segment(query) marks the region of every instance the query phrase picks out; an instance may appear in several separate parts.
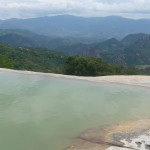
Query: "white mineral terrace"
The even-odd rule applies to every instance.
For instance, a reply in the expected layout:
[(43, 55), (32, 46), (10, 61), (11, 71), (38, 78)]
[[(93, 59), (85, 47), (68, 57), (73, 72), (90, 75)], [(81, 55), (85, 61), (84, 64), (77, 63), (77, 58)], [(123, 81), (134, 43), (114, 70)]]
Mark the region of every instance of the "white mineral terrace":
[(124, 140), (126, 139), (119, 141), (123, 143), (124, 143), (124, 147), (128, 147), (129, 148), (116, 147), (112, 146), (106, 149), (107, 150), (132, 150), (130, 149), (137, 150), (150, 150), (150, 132), (145, 135), (142, 135), (132, 139)]

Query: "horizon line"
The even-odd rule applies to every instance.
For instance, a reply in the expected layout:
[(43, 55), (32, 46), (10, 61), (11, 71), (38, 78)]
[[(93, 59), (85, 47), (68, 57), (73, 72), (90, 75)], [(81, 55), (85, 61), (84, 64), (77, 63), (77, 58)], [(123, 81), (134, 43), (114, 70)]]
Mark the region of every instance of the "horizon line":
[(84, 18), (88, 18), (86, 19), (91, 18), (103, 18), (112, 17), (128, 19), (133, 20), (150, 20), (150, 18), (143, 18), (145, 17), (141, 18), (143, 17), (139, 18), (126, 17), (119, 15), (113, 15), (99, 16), (85, 16), (70, 14), (58, 14), (54, 15), (50, 15), (35, 17), (26, 17), (24, 18), (20, 17), (16, 17), (5, 19), (0, 19), (2, 21), (15, 19), (13, 20), (17, 19), (16, 20), (18, 19), (23, 20), (32, 19), (43, 18), (47, 18), (45, 17), (49, 18), (53, 17), (66, 16), (77, 17)]

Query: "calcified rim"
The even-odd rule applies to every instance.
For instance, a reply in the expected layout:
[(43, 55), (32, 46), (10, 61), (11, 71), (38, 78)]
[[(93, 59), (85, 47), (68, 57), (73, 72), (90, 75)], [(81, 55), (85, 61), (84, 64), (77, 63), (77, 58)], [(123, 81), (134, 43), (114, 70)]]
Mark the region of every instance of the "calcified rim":
[(146, 87), (150, 87), (150, 76), (138, 75), (120, 75), (106, 76), (92, 77), (76, 76), (67, 75), (59, 74), (50, 73), (36, 72), (29, 71), (15, 70), (10, 69), (0, 68), (0, 71), (7, 71), (19, 73), (25, 74), (42, 75), (50, 76), (55, 77), (59, 77), (71, 79), (85, 80), (95, 82), (104, 82), (117, 83), (133, 85), (137, 85)]
[(74, 145), (67, 149), (66, 150), (112, 150), (146, 150), (150, 149), (150, 119), (146, 119), (144, 120), (132, 121), (128, 121), (113, 125), (100, 128), (98, 127), (99, 128), (88, 129), (81, 133), (78, 138), (79, 140)]

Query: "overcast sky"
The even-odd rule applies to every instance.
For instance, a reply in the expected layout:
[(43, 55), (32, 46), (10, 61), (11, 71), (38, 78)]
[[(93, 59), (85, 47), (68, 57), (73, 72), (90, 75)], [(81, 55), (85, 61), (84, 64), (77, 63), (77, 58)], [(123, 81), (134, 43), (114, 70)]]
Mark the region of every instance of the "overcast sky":
[(89, 17), (96, 16), (105, 16), (116, 15), (133, 18), (150, 18), (150, 0), (0, 0), (0, 19), (17, 18), (25, 18), (38, 17), (51, 15), (66, 14), (81, 16)]

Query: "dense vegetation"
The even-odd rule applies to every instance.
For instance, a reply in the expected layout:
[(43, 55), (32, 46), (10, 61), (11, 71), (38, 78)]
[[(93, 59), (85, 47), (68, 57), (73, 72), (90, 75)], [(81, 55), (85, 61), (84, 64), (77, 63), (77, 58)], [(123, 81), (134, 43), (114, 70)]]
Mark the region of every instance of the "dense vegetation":
[(64, 68), (64, 73), (69, 75), (86, 76), (94, 76), (111, 75), (119, 75), (136, 74), (136, 71), (134, 67), (125, 67), (122, 65), (114, 65), (105, 61), (101, 59), (92, 57), (75, 56), (71, 56), (66, 59), (66, 60)]
[(150, 65), (137, 65), (139, 66), (135, 66), (136, 70), (137, 70), (137, 74), (150, 75)]
[(0, 54), (0, 67), (3, 68), (13, 68), (13, 61), (10, 59), (8, 59), (7, 54), (7, 53), (3, 54)]
[[(49, 72), (53, 72), (62, 73), (62, 66), (64, 62), (64, 60), (66, 56), (61, 53), (56, 52), (45, 49), (33, 48), (17, 47), (1, 43), (0, 44), (0, 60), (1, 58), (0, 65), (2, 67), (11, 68), (19, 70), (29, 70), (34, 71)], [(13, 62), (13, 65), (10, 64)], [(7, 53), (7, 57), (6, 55)]]

